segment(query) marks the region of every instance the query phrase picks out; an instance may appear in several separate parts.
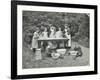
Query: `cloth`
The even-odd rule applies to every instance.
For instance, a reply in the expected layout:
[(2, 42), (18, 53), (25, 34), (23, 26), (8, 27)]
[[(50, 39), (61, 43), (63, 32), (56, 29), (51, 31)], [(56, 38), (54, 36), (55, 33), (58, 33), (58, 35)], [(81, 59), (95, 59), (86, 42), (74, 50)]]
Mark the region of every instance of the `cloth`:
[(68, 43), (68, 47), (71, 47), (71, 35), (67, 35), (68, 40), (69, 38)]
[(48, 44), (47, 48), (53, 49), (57, 47), (57, 44), (54, 42), (48, 42)]

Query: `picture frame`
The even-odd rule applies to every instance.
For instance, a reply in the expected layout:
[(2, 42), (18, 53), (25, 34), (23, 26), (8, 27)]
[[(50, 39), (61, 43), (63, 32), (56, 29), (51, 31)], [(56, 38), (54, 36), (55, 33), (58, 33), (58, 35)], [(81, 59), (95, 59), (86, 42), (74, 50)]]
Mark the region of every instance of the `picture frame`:
[[(92, 5), (78, 4), (74, 4), (56, 3), (43, 2), (25, 1), (11, 1), (11, 79), (18, 79), (35, 78), (52, 77), (69, 76), (84, 75), (97, 74), (97, 41), (97, 5)], [(24, 25), (23, 20), (24, 20), (23, 18), (24, 14), (29, 17), (28, 15), (39, 12), (40, 11), (41, 15), (42, 14), (44, 14), (44, 13), (41, 13), (41, 11), (47, 11), (51, 12), (50, 14), (56, 15), (52, 13), (57, 12), (58, 12), (62, 14), (64, 12), (69, 13), (69, 16), (72, 13), (76, 13), (75, 15), (80, 13), (85, 14), (89, 13), (90, 22), (89, 23), (90, 29), (89, 27), (90, 33), (90, 45), (89, 50), (90, 55), (89, 58), (90, 62), (88, 64), (90, 65), (85, 66), (80, 66), (80, 68), (75, 66), (68, 67), (64, 66), (61, 68), (62, 67), (55, 68), (57, 67), (49, 68), (38, 68), (36, 67), (31, 69), (23, 68), (23, 63), (22, 59), (24, 55), (22, 54), (23, 50), (23, 37), (22, 39), (23, 34), (23, 30), (22, 26)], [(45, 13), (47, 16), (49, 14), (47, 13)], [(32, 18), (33, 20), (36, 18)], [(31, 12), (32, 10), (33, 12), (33, 13)], [(58, 13), (55, 14), (58, 15)], [(25, 20), (27, 18), (26, 16)], [(74, 62), (77, 63), (77, 62), (78, 61)], [(35, 15), (37, 15), (36, 13)], [(73, 16), (72, 14), (71, 16)], [(81, 64), (83, 65), (83, 63)], [(38, 12), (35, 12), (36, 11)], [(30, 12), (32, 13), (29, 13)]]

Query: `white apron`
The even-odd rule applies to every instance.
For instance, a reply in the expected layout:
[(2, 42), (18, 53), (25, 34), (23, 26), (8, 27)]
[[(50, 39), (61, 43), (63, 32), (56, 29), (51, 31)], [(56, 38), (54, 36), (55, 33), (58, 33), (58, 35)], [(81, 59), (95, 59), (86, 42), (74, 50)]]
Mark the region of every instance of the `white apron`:
[(67, 35), (68, 40), (69, 38), (68, 43), (68, 47), (71, 47), (71, 35)]
[(39, 34), (36, 32), (35, 31), (32, 39), (32, 48), (38, 48), (38, 40)]
[(65, 35), (67, 39), (69, 39), (68, 41), (68, 45), (66, 46), (71, 47), (71, 35), (66, 32)]

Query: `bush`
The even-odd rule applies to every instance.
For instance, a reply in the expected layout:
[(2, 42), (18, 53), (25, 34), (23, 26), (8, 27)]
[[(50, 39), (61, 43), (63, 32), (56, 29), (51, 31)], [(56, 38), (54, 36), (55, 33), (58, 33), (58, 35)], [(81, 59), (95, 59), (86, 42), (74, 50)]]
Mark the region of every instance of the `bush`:
[(40, 30), (43, 31), (45, 26), (46, 27), (49, 29), (50, 27), (50, 25), (52, 25), (57, 28), (60, 27), (61, 27), (63, 31), (64, 29), (65, 24), (67, 24), (70, 29), (70, 33), (72, 37), (72, 39), (76, 41), (81, 43), (82, 41), (86, 44), (89, 44), (89, 16), (86, 15), (88, 14), (80, 13), (72, 13), (56, 12), (47, 12), (31, 11), (23, 11), (23, 32), (24, 36), (23, 37), (25, 42), (29, 44), (31, 43), (32, 38), (33, 34), (37, 27), (39, 27)]

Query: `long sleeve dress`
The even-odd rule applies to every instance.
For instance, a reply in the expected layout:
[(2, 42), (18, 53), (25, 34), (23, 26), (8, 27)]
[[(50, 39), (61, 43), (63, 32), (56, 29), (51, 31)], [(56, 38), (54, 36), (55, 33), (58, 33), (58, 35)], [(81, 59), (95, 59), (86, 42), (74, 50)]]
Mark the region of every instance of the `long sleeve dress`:
[[(57, 31), (56, 34), (56, 38), (59, 39), (63, 38), (63, 36), (61, 35), (63, 35), (62, 32), (63, 31)], [(59, 49), (62, 43), (62, 41), (55, 41), (57, 42), (57, 46)]]
[(55, 34), (55, 29), (56, 28), (52, 27), (50, 29), (51, 32), (49, 37), (51, 38), (55, 38), (56, 37)]
[(32, 48), (38, 48), (38, 42), (39, 34), (36, 32), (35, 31), (32, 39)]
[(56, 34), (56, 38), (62, 38), (62, 31), (57, 31)]
[(50, 34), (50, 38), (55, 38), (56, 36), (55, 37), (55, 32), (53, 30)]
[(48, 37), (48, 32), (44, 32), (41, 34), (43, 34), (42, 38), (47, 39)]
[[(42, 39), (47, 39), (48, 37), (48, 32), (44, 31), (43, 33), (42, 31)], [(44, 42), (41, 42), (42, 47), (43, 45), (44, 50), (45, 50), (47, 45), (47, 41), (42, 41)]]
[(66, 32), (65, 35), (68, 40), (69, 38), (68, 43), (68, 45), (66, 46), (71, 47), (71, 36), (72, 35), (68, 34), (68, 32)]

